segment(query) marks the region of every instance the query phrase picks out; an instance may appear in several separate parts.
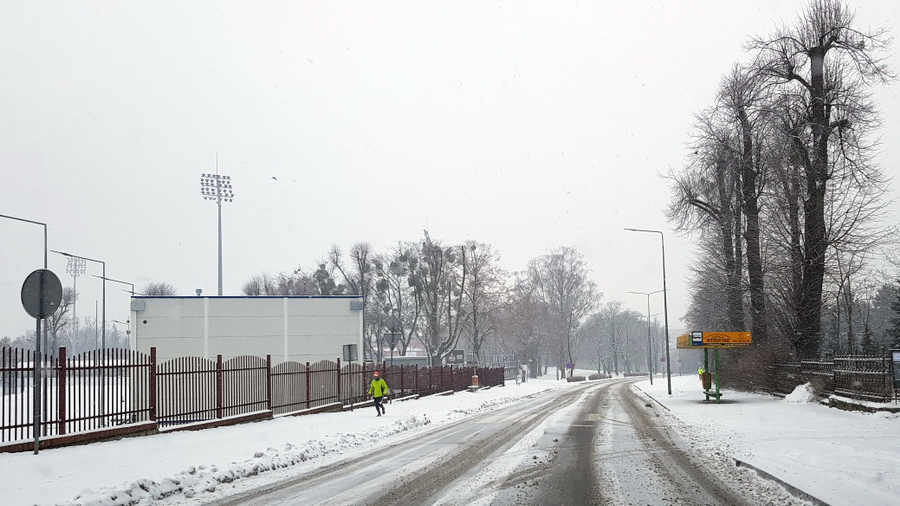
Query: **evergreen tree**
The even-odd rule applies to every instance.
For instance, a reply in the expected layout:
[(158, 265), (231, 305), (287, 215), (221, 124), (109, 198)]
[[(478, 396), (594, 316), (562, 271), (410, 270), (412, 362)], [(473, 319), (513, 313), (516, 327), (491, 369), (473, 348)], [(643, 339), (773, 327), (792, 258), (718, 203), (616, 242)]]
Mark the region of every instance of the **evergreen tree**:
[(897, 284), (894, 289), (894, 292), (890, 306), (891, 309), (894, 313), (890, 320), (890, 324), (886, 330), (886, 333), (889, 338), (890, 346), (894, 348), (900, 347), (900, 279), (898, 279)]

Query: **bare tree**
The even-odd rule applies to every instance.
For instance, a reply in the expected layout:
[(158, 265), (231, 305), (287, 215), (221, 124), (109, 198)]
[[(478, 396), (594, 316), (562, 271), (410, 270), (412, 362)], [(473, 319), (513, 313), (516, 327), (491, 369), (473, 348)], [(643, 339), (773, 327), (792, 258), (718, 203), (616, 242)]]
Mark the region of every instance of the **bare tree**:
[[(401, 356), (405, 355), (413, 337), (418, 335), (421, 316), (420, 298), (416, 296), (412, 274), (417, 268), (419, 259), (417, 246), (413, 243), (399, 243), (390, 254), (377, 256), (373, 262), (374, 274), (372, 310), (377, 313), (369, 325), (375, 326), (374, 334), (381, 332), (388, 317), (393, 315), (400, 320), (399, 332), (399, 352)], [(377, 342), (372, 345), (372, 352), (380, 357), (381, 346), (376, 346)]]
[(349, 253), (350, 259), (350, 267), (345, 266), (342, 252), (339, 246), (333, 245), (328, 257), (330, 264), (342, 277), (348, 293), (358, 295), (363, 299), (363, 319), (364, 343), (377, 343), (383, 325), (371, 324), (385, 321), (380, 316), (387, 309), (383, 307), (372, 307), (370, 293), (374, 278), (373, 252), (370, 244), (365, 242), (357, 242), (351, 248)]
[(142, 294), (149, 296), (168, 296), (177, 295), (177, 290), (173, 285), (163, 282), (146, 284), (142, 290)]
[[(472, 348), (476, 363), (481, 363), (481, 349), (487, 339), (497, 331), (497, 314), (503, 306), (505, 288), (503, 282), (502, 272), (498, 266), (499, 254), (491, 245), (469, 241), (464, 245), (459, 247), (461, 260), (466, 264), (465, 269), (468, 273), (469, 280), (465, 285), (463, 291), (465, 298), (463, 313), (465, 325), (464, 329)], [(468, 255), (462, 250), (469, 250)]]
[(65, 336), (60, 335), (71, 322), (70, 310), (71, 310), (76, 298), (74, 288), (68, 287), (64, 287), (62, 293), (61, 301), (56, 311), (49, 317), (45, 321), (47, 326), (49, 338), (48, 347), (45, 351), (51, 353), (65, 342)]
[[(675, 224), (677, 231), (688, 234), (699, 233), (705, 252), (703, 264), (706, 269), (714, 269), (721, 275), (722, 283), (717, 283), (717, 297), (726, 302), (724, 306), (726, 317), (721, 328), (740, 330), (744, 328), (743, 296), (741, 282), (743, 270), (743, 251), (740, 233), (743, 221), (741, 208), (737, 203), (740, 186), (737, 168), (738, 162), (733, 149), (734, 139), (728, 129), (717, 123), (716, 110), (712, 109), (701, 114), (690, 164), (680, 173), (669, 174), (672, 185), (672, 199), (667, 210), (667, 218)], [(702, 293), (694, 293), (693, 297), (700, 297)]]
[(573, 340), (575, 331), (600, 300), (601, 294), (597, 291), (596, 284), (588, 278), (588, 270), (582, 255), (572, 247), (561, 247), (529, 262), (529, 275), (533, 278), (538, 296), (549, 308), (556, 335), (556, 360), (561, 372), (565, 360), (574, 364), (573, 349)]
[(551, 319), (548, 305), (540, 299), (534, 278), (526, 273), (519, 273), (510, 292), (508, 302), (501, 311), (500, 318), (500, 329), (499, 333), (502, 339), (509, 341), (521, 364), (529, 365), (529, 372), (532, 378), (538, 376), (541, 365), (549, 362), (547, 354), (550, 345), (549, 340), (551, 332), (549, 323)]
[[(889, 42), (883, 29), (864, 33), (854, 28), (854, 14), (841, 0), (812, 0), (793, 26), (780, 28), (771, 38), (755, 38), (748, 47), (756, 52), (756, 64), (761, 75), (774, 85), (776, 90), (796, 105), (797, 120), (791, 132), (791, 140), (803, 173), (803, 238), (798, 305), (796, 345), (801, 355), (810, 356), (818, 353), (821, 336), (822, 290), (826, 267), (826, 256), (830, 241), (826, 223), (829, 182), (843, 170), (852, 172), (857, 179), (867, 179), (875, 169), (864, 161), (871, 148), (864, 143), (865, 135), (878, 120), (865, 90), (870, 84), (887, 82), (893, 77), (885, 64), (884, 50)], [(843, 159), (844, 163), (836, 164), (834, 159)]]
[(461, 305), (467, 279), (466, 260), (458, 261), (457, 252), (465, 256), (465, 249), (459, 250), (455, 248), (442, 246), (440, 242), (432, 240), (429, 233), (425, 231), (424, 238), (420, 244), (418, 253), (419, 257), (416, 266), (410, 273), (410, 283), (418, 300), (423, 320), (419, 330), (419, 338), (429, 355), (431, 366), (441, 365), (444, 357), (456, 347), (460, 334)]
[(319, 294), (319, 287), (316, 279), (311, 275), (304, 273), (302, 269), (298, 269), (293, 273), (279, 273), (273, 277), (265, 273), (262, 273), (253, 277), (243, 285), (242, 292), (245, 295), (254, 296), (277, 295), (283, 296), (296, 295), (314, 295)]

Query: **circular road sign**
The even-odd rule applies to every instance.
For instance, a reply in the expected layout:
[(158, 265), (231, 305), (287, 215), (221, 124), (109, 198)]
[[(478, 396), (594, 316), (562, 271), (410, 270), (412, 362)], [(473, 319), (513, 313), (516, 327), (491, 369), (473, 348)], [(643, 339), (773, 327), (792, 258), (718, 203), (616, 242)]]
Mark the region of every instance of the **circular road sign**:
[(29, 274), (22, 286), (21, 297), (24, 309), (32, 317), (38, 319), (44, 319), (55, 313), (59, 306), (62, 296), (62, 286), (60, 280), (52, 271), (45, 269), (38, 269)]

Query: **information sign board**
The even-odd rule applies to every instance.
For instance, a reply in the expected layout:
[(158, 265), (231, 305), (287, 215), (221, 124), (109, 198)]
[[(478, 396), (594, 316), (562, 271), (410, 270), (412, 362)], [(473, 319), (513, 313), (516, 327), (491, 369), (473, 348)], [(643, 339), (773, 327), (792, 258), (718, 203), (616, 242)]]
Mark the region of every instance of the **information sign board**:
[(730, 332), (708, 331), (692, 331), (692, 332), (678, 336), (676, 341), (678, 349), (705, 348), (726, 348), (748, 346), (752, 343), (752, 334), (749, 332)]

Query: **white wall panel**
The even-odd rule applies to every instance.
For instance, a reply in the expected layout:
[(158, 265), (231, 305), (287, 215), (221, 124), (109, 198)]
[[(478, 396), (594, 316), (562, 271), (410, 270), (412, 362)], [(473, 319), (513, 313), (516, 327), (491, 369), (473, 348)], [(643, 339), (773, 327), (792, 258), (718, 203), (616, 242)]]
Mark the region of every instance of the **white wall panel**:
[(133, 311), (133, 333), (136, 349), (148, 353), (151, 347), (156, 347), (159, 362), (183, 356), (202, 356), (213, 359), (220, 353), (226, 360), (240, 355), (271, 356), (276, 364), (286, 359), (303, 363), (342, 358), (344, 345), (354, 344), (362, 351), (362, 310), (351, 310), (351, 302), (361, 302), (360, 297), (336, 296), (332, 297), (138, 297), (143, 303), (144, 310)]

